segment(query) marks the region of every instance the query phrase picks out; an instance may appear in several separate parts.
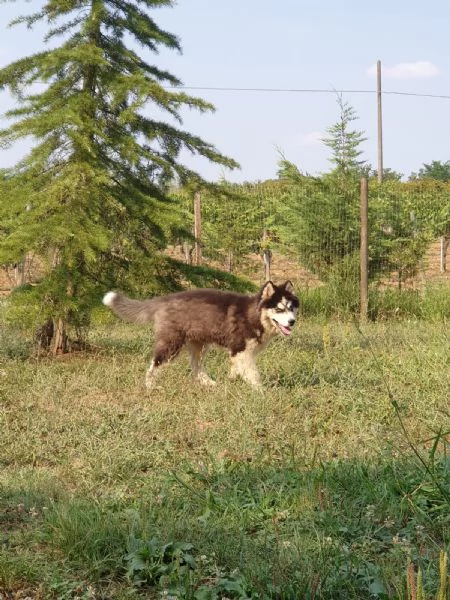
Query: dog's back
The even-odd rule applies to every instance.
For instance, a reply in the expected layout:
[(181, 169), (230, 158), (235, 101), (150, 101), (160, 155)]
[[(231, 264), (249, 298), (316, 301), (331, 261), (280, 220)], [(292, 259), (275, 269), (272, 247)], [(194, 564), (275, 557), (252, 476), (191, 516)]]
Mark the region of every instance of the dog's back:
[(154, 321), (155, 333), (162, 336), (166, 332), (177, 332), (185, 337), (186, 341), (209, 343), (215, 343), (222, 346), (229, 346), (232, 342), (231, 337), (243, 339), (260, 335), (261, 325), (257, 309), (257, 301), (255, 297), (237, 293), (210, 289), (194, 289), (142, 301), (130, 299), (119, 293), (109, 292), (103, 299), (104, 304), (110, 307), (116, 315), (129, 322), (142, 323)]

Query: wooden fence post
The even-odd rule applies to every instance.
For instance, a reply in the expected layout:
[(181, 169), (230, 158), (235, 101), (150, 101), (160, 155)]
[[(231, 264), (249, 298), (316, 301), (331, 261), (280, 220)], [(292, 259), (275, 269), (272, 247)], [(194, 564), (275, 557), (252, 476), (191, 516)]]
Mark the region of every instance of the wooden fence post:
[(194, 253), (194, 264), (198, 266), (202, 261), (201, 236), (201, 197), (200, 192), (196, 192), (194, 196), (194, 236), (195, 240)]
[(367, 178), (362, 178), (360, 184), (360, 319), (362, 323), (367, 322), (368, 312), (368, 182)]
[(270, 241), (270, 236), (266, 228), (264, 228), (262, 237), (263, 243), (263, 251), (262, 255), (264, 267), (264, 281), (266, 282), (271, 279), (271, 264), (272, 252), (268, 246)]
[(445, 235), (441, 237), (440, 244), (440, 271), (441, 273), (445, 273), (447, 269), (446, 266), (446, 262), (447, 250), (449, 246), (450, 242), (450, 241)]

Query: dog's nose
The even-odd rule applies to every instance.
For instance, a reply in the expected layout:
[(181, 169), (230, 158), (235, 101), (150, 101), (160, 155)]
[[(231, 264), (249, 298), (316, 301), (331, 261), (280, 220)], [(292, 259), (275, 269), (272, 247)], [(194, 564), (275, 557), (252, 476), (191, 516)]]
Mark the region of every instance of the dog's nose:
[(296, 321), (295, 319), (290, 319), (288, 322), (288, 323), (290, 327), (294, 326), (294, 325)]

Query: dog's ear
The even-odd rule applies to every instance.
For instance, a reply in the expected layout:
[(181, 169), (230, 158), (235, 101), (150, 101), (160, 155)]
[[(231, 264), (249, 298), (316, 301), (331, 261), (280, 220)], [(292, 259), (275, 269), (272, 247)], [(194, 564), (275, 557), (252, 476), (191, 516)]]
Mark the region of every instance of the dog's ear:
[(267, 300), (268, 299), (272, 297), (275, 292), (275, 287), (272, 281), (267, 281), (262, 288), (260, 292), (260, 297), (261, 301)]
[(289, 293), (294, 293), (294, 287), (291, 281), (289, 280), (288, 280), (284, 283), (283, 288)]

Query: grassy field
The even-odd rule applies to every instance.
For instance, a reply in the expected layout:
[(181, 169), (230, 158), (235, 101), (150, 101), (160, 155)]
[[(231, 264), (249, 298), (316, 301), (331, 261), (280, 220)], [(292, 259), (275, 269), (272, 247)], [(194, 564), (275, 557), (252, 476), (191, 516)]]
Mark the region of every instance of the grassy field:
[(208, 355), (207, 368), (220, 385), (211, 391), (191, 382), (186, 355), (167, 368), (160, 389), (150, 395), (144, 388), (144, 374), (151, 351), (149, 330), (116, 323), (95, 328), (90, 337), (93, 351), (51, 360), (26, 358), (27, 346), (15, 333), (4, 329), (0, 364), (0, 598), (69, 599), (181, 598), (186, 599), (257, 599), (449, 598), (446, 553), (450, 544), (450, 506), (449, 409), (450, 369), (448, 325), (407, 321), (369, 324), (360, 331), (352, 324), (305, 322), (289, 340), (276, 340), (258, 360), (267, 392), (263, 395), (253, 392), (244, 383), (227, 381), (227, 358), (219, 350)]

